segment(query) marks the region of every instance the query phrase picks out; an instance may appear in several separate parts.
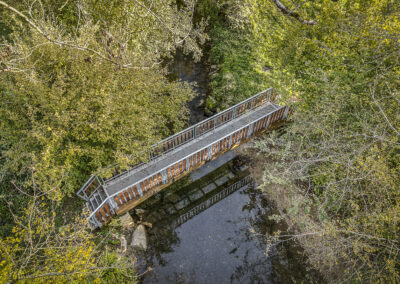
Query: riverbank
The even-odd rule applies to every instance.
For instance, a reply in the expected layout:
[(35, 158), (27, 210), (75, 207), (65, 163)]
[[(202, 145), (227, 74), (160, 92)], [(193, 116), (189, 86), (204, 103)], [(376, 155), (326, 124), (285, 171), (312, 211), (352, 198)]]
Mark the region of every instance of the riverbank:
[(271, 87), (268, 82), (268, 69), (259, 59), (257, 55), (257, 47), (254, 43), (249, 21), (247, 15), (237, 14), (237, 3), (222, 3), (218, 1), (203, 0), (198, 3), (198, 13), (204, 17), (209, 19), (208, 33), (209, 37), (209, 50), (207, 53), (207, 60), (210, 67), (209, 74), (210, 86), (206, 101), (205, 108), (207, 114), (214, 113), (227, 108), (269, 87)]

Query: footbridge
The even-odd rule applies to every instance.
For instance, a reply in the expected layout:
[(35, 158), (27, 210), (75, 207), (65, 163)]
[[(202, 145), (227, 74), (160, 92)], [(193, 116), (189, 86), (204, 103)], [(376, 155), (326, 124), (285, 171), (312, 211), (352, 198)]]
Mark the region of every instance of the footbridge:
[(275, 89), (270, 88), (188, 128), (161, 141), (151, 146), (148, 162), (137, 165), (108, 179), (98, 174), (93, 175), (76, 194), (85, 200), (88, 211), (88, 222), (92, 228), (100, 227), (114, 216), (122, 214), (132, 209), (145, 200), (185, 175), (209, 161), (247, 141), (259, 132), (273, 128), (279, 123), (285, 120), (292, 111), (292, 107), (277, 104), (279, 96)]

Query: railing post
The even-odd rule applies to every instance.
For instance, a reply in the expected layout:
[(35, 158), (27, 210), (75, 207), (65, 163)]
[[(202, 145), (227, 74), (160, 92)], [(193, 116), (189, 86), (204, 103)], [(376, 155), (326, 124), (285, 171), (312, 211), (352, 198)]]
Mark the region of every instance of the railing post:
[(248, 139), (252, 134), (253, 130), (253, 126), (255, 122), (253, 122), (253, 123), (249, 125), (249, 127), (247, 137)]
[(271, 113), (268, 117), (268, 119), (267, 123), (265, 127), (265, 129), (268, 129), (270, 123), (271, 115), (272, 117)]
[(193, 141), (196, 137), (196, 128), (198, 127), (194, 126), (193, 129)]
[(168, 177), (166, 171), (167, 170), (163, 170), (161, 173), (162, 179), (162, 183), (165, 184), (168, 182)]
[(94, 223), (95, 226), (100, 228), (101, 226), (102, 228), (102, 223), (98, 220), (97, 219), (95, 216), (91, 216), (93, 217), (90, 217), (90, 221)]
[(289, 106), (286, 106), (286, 108), (284, 114), (282, 118), (284, 119), (282, 120), (286, 120), (289, 109)]
[(213, 120), (213, 130), (215, 130), (216, 126), (216, 116)]
[(236, 115), (236, 106), (235, 106), (232, 111), (232, 120), (235, 119)]
[(253, 110), (254, 102), (255, 98), (252, 98), (252, 99), (250, 103), (250, 110)]
[(110, 201), (111, 208), (115, 211), (118, 209), (118, 206), (114, 199), (115, 198), (108, 198), (108, 201)]
[(211, 160), (213, 156), (213, 155), (212, 151), (213, 147), (211, 144), (207, 149), (207, 160)]
[(186, 171), (189, 171), (190, 169), (190, 162), (189, 157), (185, 159), (186, 161)]

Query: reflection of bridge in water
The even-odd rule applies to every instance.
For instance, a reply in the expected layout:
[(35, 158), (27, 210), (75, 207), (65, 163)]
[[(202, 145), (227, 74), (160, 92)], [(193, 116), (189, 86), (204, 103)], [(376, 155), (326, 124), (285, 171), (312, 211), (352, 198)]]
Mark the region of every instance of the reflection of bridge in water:
[(211, 196), (210, 198), (195, 206), (189, 210), (178, 217), (174, 222), (175, 226), (179, 226), (186, 222), (195, 216), (199, 214), (228, 196), (234, 192), (240, 189), (248, 187), (252, 182), (251, 176), (249, 174), (240, 180), (228, 186), (221, 191), (217, 190), (216, 194)]
[(151, 147), (149, 161), (148, 163), (137, 165), (126, 171), (107, 179), (100, 174), (94, 174), (76, 194), (85, 200), (90, 214), (88, 221), (93, 228), (100, 227), (113, 216), (122, 214), (135, 207), (154, 194), (203, 164), (211, 160), (245, 142), (253, 136), (263, 130), (272, 128), (278, 123), (286, 119), (291, 109), (287, 106), (279, 106), (275, 102), (278, 95), (273, 89), (269, 89), (244, 101), (203, 121), (159, 142)]

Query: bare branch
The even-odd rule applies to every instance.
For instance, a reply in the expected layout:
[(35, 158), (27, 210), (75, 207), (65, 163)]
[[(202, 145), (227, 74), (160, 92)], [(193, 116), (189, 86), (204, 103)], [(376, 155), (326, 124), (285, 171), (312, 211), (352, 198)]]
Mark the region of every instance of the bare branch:
[(122, 68), (133, 69), (150, 69), (159, 63), (155, 63), (150, 66), (132, 66), (132, 64), (122, 64), (109, 58), (98, 51), (90, 47), (82, 46), (67, 42), (63, 41), (57, 40), (53, 38), (34, 23), (34, 22), (21, 12), (3, 1), (0, 0), (0, 4), (18, 15), (22, 18), (32, 27), (50, 42), (57, 45), (62, 46), (73, 48), (75, 49), (89, 52), (101, 58), (102, 59)]
[(302, 18), (299, 14), (293, 10), (288, 9), (285, 5), (278, 0), (272, 0), (275, 4), (284, 14), (292, 17), (299, 21), (300, 23), (308, 25), (315, 25), (316, 23), (316, 21), (312, 20), (306, 20)]

